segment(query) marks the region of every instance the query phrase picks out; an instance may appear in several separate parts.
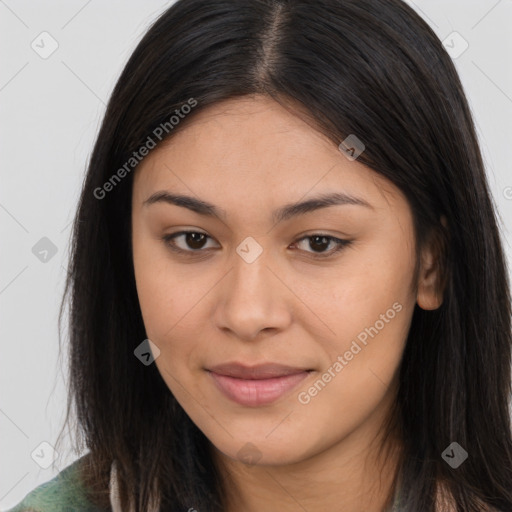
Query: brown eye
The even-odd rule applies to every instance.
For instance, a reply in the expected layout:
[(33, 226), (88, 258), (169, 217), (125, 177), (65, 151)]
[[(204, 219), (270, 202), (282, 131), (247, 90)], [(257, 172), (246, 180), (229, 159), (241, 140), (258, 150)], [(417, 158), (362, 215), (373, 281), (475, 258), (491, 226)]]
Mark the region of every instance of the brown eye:
[[(338, 252), (351, 243), (351, 241), (336, 238), (332, 236), (321, 234), (315, 234), (304, 237), (293, 245), (298, 245), (305, 240), (309, 240), (309, 244), (306, 245), (312, 250), (303, 249), (306, 251), (313, 254), (313, 257), (328, 257)], [(334, 244), (334, 248), (330, 250), (327, 250), (331, 244)]]
[[(203, 250), (207, 242), (211, 237), (202, 232), (188, 231), (182, 231), (162, 237), (163, 241), (174, 251), (183, 253), (204, 252)], [(179, 245), (176, 240), (181, 240)]]
[(200, 249), (204, 246), (206, 239), (206, 235), (202, 234), (204, 233), (198, 233), (190, 232), (185, 234), (185, 242), (190, 248), (195, 249)]
[(309, 246), (316, 252), (322, 252), (327, 249), (331, 241), (328, 237), (315, 235), (309, 238)]

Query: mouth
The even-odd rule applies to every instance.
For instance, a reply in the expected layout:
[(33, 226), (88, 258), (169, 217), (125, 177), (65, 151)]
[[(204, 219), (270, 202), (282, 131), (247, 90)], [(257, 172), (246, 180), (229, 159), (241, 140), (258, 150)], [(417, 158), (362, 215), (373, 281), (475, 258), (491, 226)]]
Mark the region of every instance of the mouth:
[(213, 367), (207, 370), (217, 387), (226, 397), (240, 405), (255, 407), (273, 403), (299, 385), (313, 370), (277, 364), (263, 364), (255, 366), (247, 366), (237, 363), (231, 363)]

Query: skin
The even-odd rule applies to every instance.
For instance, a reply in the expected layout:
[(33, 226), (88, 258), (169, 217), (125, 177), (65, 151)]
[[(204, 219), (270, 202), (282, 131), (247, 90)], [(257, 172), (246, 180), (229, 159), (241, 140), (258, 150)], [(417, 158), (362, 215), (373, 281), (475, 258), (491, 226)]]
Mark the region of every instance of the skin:
[[(439, 308), (442, 298), (438, 291), (434, 249), (426, 246), (421, 253), (419, 275), (414, 275), (416, 256), (411, 209), (402, 193), (393, 184), (356, 160), (351, 162), (336, 146), (303, 120), (267, 97), (255, 96), (226, 101), (209, 107), (143, 160), (134, 175), (132, 213), (133, 258), (138, 295), (147, 335), (161, 351), (155, 362), (165, 382), (186, 412), (212, 443), (214, 457), (226, 478), (229, 511), (265, 512), (278, 506), (282, 512), (340, 510), (346, 512), (381, 511), (391, 488), (397, 450), (380, 460), (377, 456), (383, 421), (396, 393), (397, 373), (415, 304), (425, 309)], [(315, 370), (295, 389), (270, 405), (249, 408), (231, 401), (216, 388), (205, 368), (234, 360), (247, 364), (273, 362)], [(298, 400), (299, 392), (308, 390), (351, 346), (357, 335), (377, 322), (397, 302), (402, 308), (306, 405)], [(284, 205), (335, 191), (354, 195), (371, 205), (335, 205), (274, 223), (270, 212)], [(184, 207), (161, 202), (143, 204), (152, 194), (163, 190), (203, 199), (225, 210), (225, 217), (201, 215)], [(187, 229), (209, 235), (202, 247), (181, 236), (173, 241), (192, 256), (174, 253), (161, 237)], [(259, 258), (248, 264), (235, 250), (250, 235), (263, 248)], [(320, 234), (353, 241), (335, 254), (335, 241), (319, 249), (304, 236)], [(252, 442), (253, 457), (250, 463), (238, 452)], [(315, 259), (316, 250), (332, 256)], [(398, 439), (389, 448), (400, 448)]]

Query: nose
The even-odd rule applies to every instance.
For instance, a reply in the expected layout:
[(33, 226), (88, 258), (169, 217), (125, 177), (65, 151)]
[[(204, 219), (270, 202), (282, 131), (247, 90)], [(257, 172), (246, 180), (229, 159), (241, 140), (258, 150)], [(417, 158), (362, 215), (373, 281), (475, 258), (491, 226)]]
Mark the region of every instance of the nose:
[(292, 320), (292, 303), (294, 295), (286, 285), (286, 277), (279, 272), (279, 266), (271, 259), (269, 251), (264, 250), (255, 261), (249, 263), (235, 253), (233, 259), (233, 267), (217, 287), (218, 298), (214, 317), (218, 328), (242, 340), (252, 341), (261, 336), (260, 332), (265, 331), (269, 334), (275, 334), (287, 328)]

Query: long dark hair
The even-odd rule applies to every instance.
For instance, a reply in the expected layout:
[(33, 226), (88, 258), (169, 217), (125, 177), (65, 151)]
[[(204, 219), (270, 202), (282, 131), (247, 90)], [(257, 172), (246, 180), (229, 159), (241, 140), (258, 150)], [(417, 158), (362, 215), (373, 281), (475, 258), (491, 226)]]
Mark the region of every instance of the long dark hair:
[[(358, 160), (391, 181), (405, 194), (413, 213), (417, 250), (433, 235), (438, 241), (444, 288), (442, 307), (428, 312), (416, 306), (399, 373), (399, 387), (393, 411), (394, 425), (404, 446), (397, 472), (403, 511), (434, 512), (436, 486), (443, 485), (462, 512), (477, 511), (482, 502), (504, 511), (512, 511), (512, 442), (509, 403), (511, 392), (511, 312), (509, 287), (497, 222), (471, 115), (455, 66), (433, 31), (412, 9), (399, 0), (178, 0), (152, 25), (131, 56), (114, 89), (90, 159), (73, 228), (69, 273), (63, 303), (69, 298), (70, 388), (66, 422), (71, 424), (71, 410), (76, 414), (76, 439), (90, 450), (82, 473), (95, 503), (108, 507), (108, 473), (114, 460), (119, 472), (123, 510), (132, 502), (138, 512), (146, 509), (152, 495), (158, 495), (163, 510), (222, 511), (225, 503), (222, 480), (210, 454), (210, 443), (176, 401), (154, 365), (142, 365), (133, 351), (146, 337), (135, 286), (131, 246), (131, 197), (134, 170), (126, 164), (161, 124), (167, 126), (164, 136), (170, 137), (208, 106), (229, 98), (265, 94), (305, 118), (337, 145), (350, 134), (356, 134), (367, 147)], [(454, 441), (468, 451), (468, 459), (455, 470), (443, 460), (442, 453)], [(170, 116), (192, 101), (196, 106), (175, 128), (169, 125)]]

